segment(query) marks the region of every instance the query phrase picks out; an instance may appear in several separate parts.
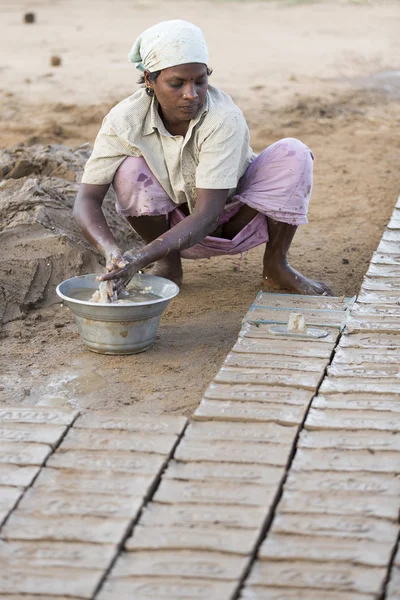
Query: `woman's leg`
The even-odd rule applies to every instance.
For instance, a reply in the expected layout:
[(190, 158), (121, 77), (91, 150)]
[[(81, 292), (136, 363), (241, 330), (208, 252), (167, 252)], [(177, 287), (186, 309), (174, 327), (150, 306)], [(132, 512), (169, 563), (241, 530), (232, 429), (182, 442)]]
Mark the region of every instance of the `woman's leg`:
[[(133, 229), (147, 244), (159, 237), (170, 228), (170, 219), (169, 214), (177, 207), (167, 195), (148, 167), (146, 162), (143, 158), (129, 157), (121, 165), (114, 176), (113, 186), (117, 196), (116, 205), (117, 212), (125, 217)], [(182, 266), (179, 252), (174, 251), (156, 263), (152, 269), (152, 274), (168, 278), (180, 285), (182, 281)]]
[(307, 223), (307, 213), (312, 187), (313, 156), (308, 147), (295, 138), (287, 138), (270, 146), (252, 163), (239, 183), (237, 196), (245, 205), (224, 227), (223, 235), (231, 239), (241, 231), (255, 216), (259, 212), (265, 215), (267, 219), (269, 240), (266, 246), (263, 262), (263, 277), (268, 286), (287, 289), (293, 292), (303, 294), (331, 294), (330, 288), (323, 283), (309, 279), (293, 269), (288, 262), (287, 254), (298, 225)]

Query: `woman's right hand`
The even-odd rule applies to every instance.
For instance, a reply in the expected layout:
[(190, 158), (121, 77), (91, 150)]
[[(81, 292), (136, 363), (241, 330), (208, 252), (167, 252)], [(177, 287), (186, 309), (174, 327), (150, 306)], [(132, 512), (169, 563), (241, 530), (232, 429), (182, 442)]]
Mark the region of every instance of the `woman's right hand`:
[(109, 272), (117, 271), (124, 268), (128, 265), (128, 261), (124, 259), (120, 250), (118, 247), (114, 247), (107, 251), (105, 256), (106, 260), (106, 270)]

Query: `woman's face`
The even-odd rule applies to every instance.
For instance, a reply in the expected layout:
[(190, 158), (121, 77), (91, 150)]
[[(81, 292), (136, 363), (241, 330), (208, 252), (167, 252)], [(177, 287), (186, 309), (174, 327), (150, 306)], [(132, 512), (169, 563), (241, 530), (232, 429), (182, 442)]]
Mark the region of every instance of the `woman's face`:
[(208, 83), (207, 66), (203, 64), (193, 63), (181, 65), (172, 67), (162, 70), (156, 80), (152, 82), (149, 79), (149, 72), (145, 71), (145, 77), (146, 85), (152, 87), (161, 109), (163, 118), (169, 123), (177, 123), (191, 120), (195, 116), (202, 105), (208, 88)]

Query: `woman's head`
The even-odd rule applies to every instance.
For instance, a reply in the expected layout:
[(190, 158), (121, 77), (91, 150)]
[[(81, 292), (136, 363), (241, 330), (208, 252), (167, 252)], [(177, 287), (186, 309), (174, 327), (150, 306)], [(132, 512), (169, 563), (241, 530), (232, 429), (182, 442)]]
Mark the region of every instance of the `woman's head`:
[(146, 90), (149, 95), (155, 95), (160, 105), (163, 115), (171, 122), (189, 120), (193, 118), (202, 104), (208, 88), (208, 76), (211, 72), (208, 68), (208, 52), (203, 33), (198, 27), (184, 21), (178, 20), (164, 22), (154, 26), (143, 32), (136, 41), (129, 55), (129, 60), (135, 63), (137, 68), (144, 73), (142, 81), (146, 85)]

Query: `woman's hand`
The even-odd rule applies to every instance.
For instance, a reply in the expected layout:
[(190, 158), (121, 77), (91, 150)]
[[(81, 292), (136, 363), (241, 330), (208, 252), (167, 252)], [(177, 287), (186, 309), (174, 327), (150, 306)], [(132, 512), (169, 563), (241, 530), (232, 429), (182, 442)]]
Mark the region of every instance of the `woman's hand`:
[(140, 251), (126, 251), (123, 255), (119, 254), (114, 250), (110, 257), (110, 261), (107, 256), (107, 263), (106, 267), (109, 272), (98, 277), (98, 281), (117, 280), (115, 285), (116, 289), (121, 288), (128, 283), (128, 282), (139, 270), (143, 268), (143, 253)]
[(106, 270), (109, 272), (113, 272), (117, 270), (124, 269), (128, 265), (128, 261), (124, 258), (119, 248), (114, 246), (113, 248), (105, 252), (106, 264)]

